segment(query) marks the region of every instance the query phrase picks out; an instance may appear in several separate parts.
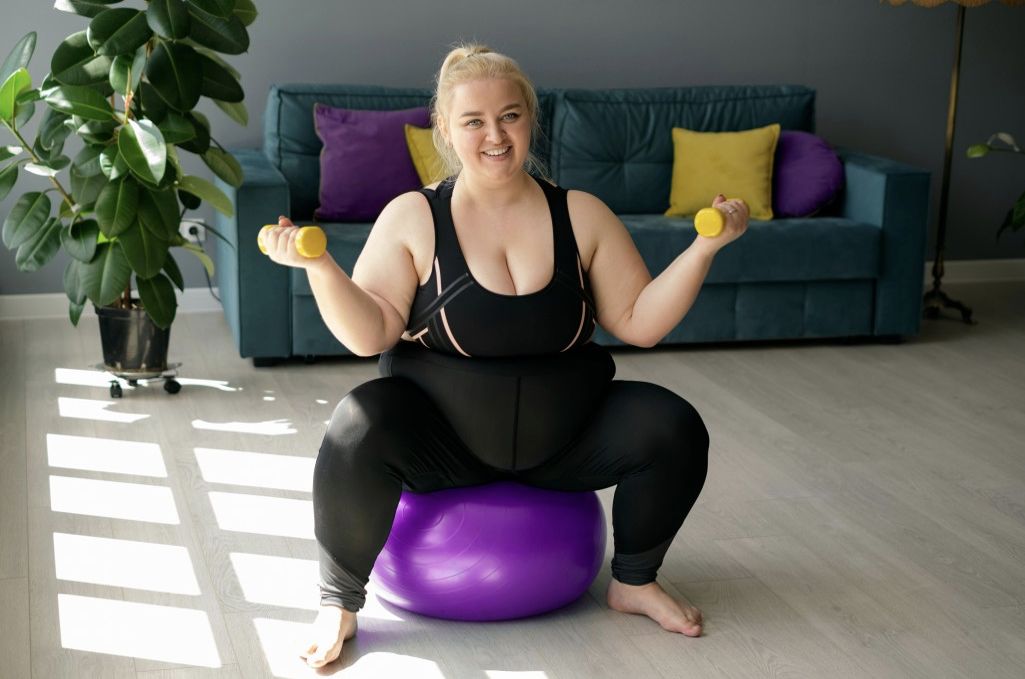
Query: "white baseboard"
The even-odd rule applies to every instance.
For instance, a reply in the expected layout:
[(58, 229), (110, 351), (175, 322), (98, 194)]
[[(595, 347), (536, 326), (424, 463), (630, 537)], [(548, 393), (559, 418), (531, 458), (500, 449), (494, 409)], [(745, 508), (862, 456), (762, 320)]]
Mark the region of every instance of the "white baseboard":
[[(1025, 281), (1025, 259), (995, 259), (993, 260), (968, 260), (948, 261), (944, 262), (944, 269), (943, 282), (955, 284), (960, 283), (973, 283)], [(927, 287), (931, 287), (933, 261), (925, 264), (925, 280)]]
[[(44, 293), (36, 294), (0, 295), (0, 320), (18, 320), (44, 318), (68, 317), (68, 297), (63, 293)], [(186, 288), (184, 292), (176, 291), (179, 305), (177, 313), (221, 312), (222, 306), (210, 293), (208, 288), (194, 288)], [(82, 317), (96, 316), (91, 303), (87, 303), (83, 312)], [(215, 294), (218, 288), (214, 288)]]

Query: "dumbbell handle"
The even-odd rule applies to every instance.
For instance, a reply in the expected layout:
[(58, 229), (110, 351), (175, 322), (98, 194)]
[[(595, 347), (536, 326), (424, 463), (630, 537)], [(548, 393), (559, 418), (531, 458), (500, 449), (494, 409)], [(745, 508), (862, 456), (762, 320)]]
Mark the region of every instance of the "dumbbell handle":
[[(300, 227), (296, 236), (296, 251), (303, 257), (313, 259), (321, 256), (326, 251), (326, 234), (319, 226), (311, 225)], [(263, 227), (258, 235), (258, 247), (263, 254), (268, 254), (262, 242), (262, 235), (268, 229), (277, 226), (276, 224), (268, 224)]]
[(718, 237), (721, 233), (725, 225), (726, 216), (720, 208), (712, 207), (700, 209), (695, 216), (694, 223), (695, 228), (700, 235), (711, 238)]

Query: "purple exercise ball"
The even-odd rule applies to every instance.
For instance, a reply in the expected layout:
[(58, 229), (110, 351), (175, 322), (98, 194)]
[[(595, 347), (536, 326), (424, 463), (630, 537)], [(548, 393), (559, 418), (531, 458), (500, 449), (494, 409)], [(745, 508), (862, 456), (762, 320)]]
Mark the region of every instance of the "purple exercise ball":
[(457, 620), (477, 621), (522, 618), (553, 610), (574, 601), (586, 591), (597, 574), (605, 555), (606, 523), (600, 501), (594, 492), (566, 492), (541, 489), (510, 482), (498, 482), (485, 485), (423, 493), (403, 491), (389, 538), (374, 565), (373, 576), (381, 598), (401, 608), (428, 616)]

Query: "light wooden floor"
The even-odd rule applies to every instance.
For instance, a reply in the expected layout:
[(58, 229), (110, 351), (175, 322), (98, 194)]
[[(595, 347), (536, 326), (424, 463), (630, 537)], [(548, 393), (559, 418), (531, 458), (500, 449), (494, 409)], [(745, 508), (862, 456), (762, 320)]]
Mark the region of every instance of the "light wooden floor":
[[(549, 616), (509, 623), (465, 624), (421, 618), (370, 599), (357, 640), (346, 645), (340, 676), (553, 679), (557, 677), (1022, 677), (1025, 669), (1025, 284), (961, 285), (950, 290), (974, 306), (980, 323), (972, 328), (952, 321), (924, 323), (922, 337), (902, 345), (820, 343), (617, 352), (619, 377), (662, 383), (696, 404), (712, 434), (710, 473), (704, 492), (671, 549), (660, 577), (665, 588), (687, 595), (706, 614), (706, 636), (696, 640), (664, 632), (648, 620), (609, 611), (604, 602), (607, 567), (583, 599)], [(309, 483), (313, 457), (334, 403), (351, 387), (377, 375), (372, 360), (344, 360), (256, 369), (235, 354), (219, 314), (182, 315), (173, 327), (171, 359), (183, 361), (182, 376), (191, 380), (176, 397), (151, 384), (110, 400), (106, 384), (90, 368), (100, 356), (95, 319), (73, 332), (63, 320), (0, 323), (0, 678), (135, 677), (143, 678), (312, 676), (296, 658), (298, 640), (316, 605)], [(600, 493), (608, 510), (612, 489)]]

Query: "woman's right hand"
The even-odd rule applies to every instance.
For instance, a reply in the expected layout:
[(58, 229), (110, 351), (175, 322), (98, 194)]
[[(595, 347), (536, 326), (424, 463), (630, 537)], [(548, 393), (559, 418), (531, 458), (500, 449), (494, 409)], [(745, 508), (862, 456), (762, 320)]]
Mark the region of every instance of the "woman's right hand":
[(315, 258), (305, 257), (299, 254), (296, 248), (296, 239), (299, 229), (286, 216), (279, 216), (278, 226), (266, 227), (261, 230), (258, 237), (268, 257), (276, 263), (288, 266), (307, 269), (322, 263), (327, 253)]

